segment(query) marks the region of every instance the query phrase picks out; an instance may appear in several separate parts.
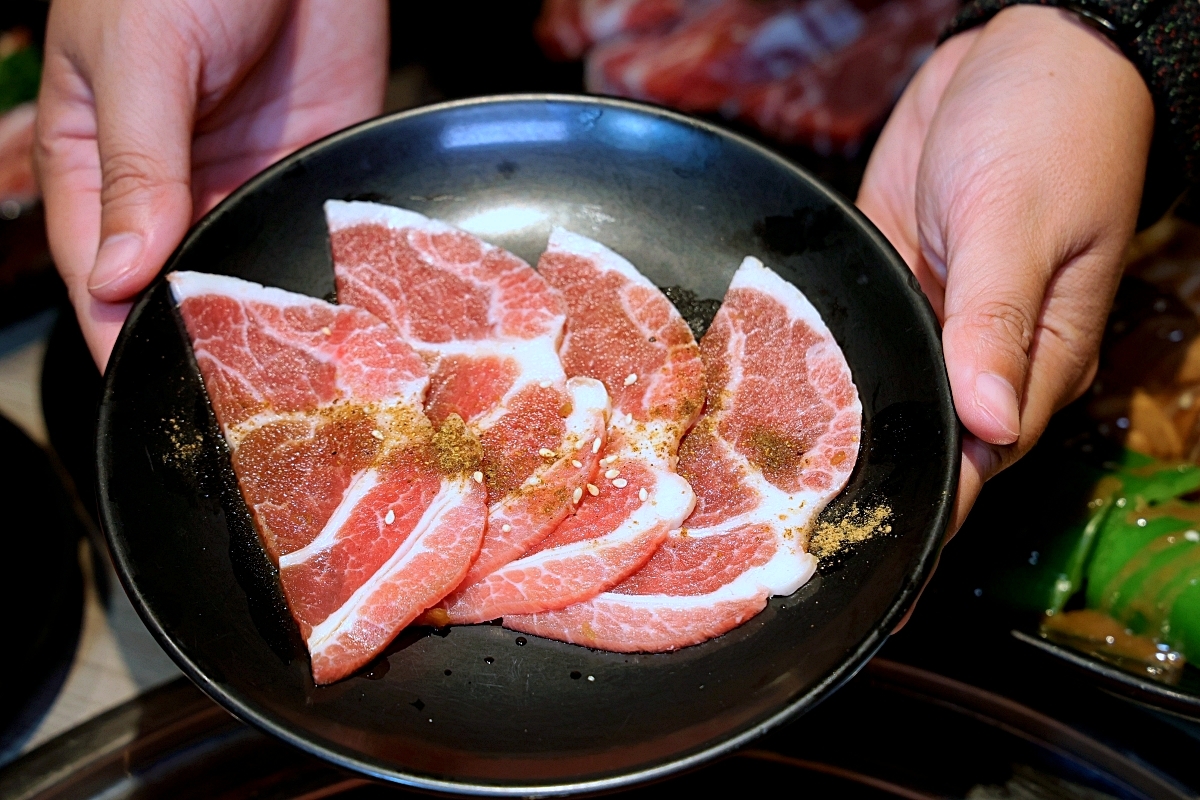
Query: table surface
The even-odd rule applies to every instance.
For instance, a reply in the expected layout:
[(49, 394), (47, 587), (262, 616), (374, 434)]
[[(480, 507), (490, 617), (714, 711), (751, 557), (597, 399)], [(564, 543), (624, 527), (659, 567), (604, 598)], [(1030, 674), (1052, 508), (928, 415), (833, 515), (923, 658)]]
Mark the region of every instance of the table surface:
[[(86, 720), (120, 704), (149, 689), (179, 677), (181, 673), (148, 632), (133, 609), (108, 563), (93, 564), (92, 551), (81, 541), (80, 558), (86, 582), (85, 603), (79, 642), (70, 672), (54, 703), (21, 747), (23, 753)], [(22, 428), (33, 440), (44, 446), (49, 446), (41, 408), (40, 381), (42, 361), (55, 312), (47, 312), (0, 331), (0, 412)], [(93, 576), (96, 568), (110, 571), (107, 597), (101, 597)]]

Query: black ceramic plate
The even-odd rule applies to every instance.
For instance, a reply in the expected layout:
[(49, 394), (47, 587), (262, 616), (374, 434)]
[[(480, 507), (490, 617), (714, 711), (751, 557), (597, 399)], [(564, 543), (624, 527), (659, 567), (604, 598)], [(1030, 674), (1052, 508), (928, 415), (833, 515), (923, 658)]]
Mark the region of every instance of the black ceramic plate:
[(124, 585), (145, 621), (177, 663), (203, 690), (240, 717), (332, 762), (375, 776), (427, 789), (513, 795), (595, 791), (662, 776), (728, 751), (816, 704), (863, 665), (910, 605), (932, 567), (948, 517), (957, 475), (959, 440), (934, 317), (910, 273), (881, 235), (851, 206), (788, 162), (714, 126), (637, 104), (591, 98), (520, 96), (446, 104), (369, 122), (324, 140), (274, 166), (241, 188), (193, 229), (167, 267), (222, 273), (332, 299), (334, 282), (321, 202), (328, 198), (367, 198), (400, 205), (458, 224), (534, 263), (556, 223), (593, 237), (626, 255), (660, 286), (682, 286), (705, 298), (720, 298), (742, 257), (755, 254), (801, 288), (822, 314), (847, 356), (865, 408), (862, 454), (846, 491), (826, 513), (837, 516), (853, 502), (892, 506), (892, 531), (830, 565), (793, 597), (775, 599), (761, 615), (721, 638), (671, 654), (620, 655), (519, 635), (494, 625), (406, 631), (370, 669), (332, 686), (314, 687), (304, 652), (254, 534), (179, 319), (161, 280), (135, 305), (108, 369), (98, 431), (98, 482), (102, 520)]

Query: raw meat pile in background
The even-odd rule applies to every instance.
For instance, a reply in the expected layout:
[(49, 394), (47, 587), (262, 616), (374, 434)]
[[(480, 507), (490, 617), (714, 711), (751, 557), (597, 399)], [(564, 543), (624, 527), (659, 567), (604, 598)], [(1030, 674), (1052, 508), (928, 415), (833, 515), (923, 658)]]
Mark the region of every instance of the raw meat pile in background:
[(695, 113), (711, 113), (748, 123), (781, 142), (807, 145), (824, 156), (835, 152), (852, 157), (868, 134), (882, 121), (912, 74), (933, 49), (937, 37), (958, 6), (957, 0), (654, 0), (546, 0), (535, 32), (548, 56), (569, 59), (585, 56), (588, 91), (648, 101)]
[(421, 410), (429, 380), (421, 358), (371, 313), (223, 276), (177, 271), (168, 277), (215, 413), (229, 448), (240, 488), (267, 553), (279, 569), (283, 592), (310, 651), (315, 682), (337, 681), (369, 662), (415, 617), (455, 586), (477, 553), (485, 524), (485, 489), (473, 476), (478, 467), (479, 446), (457, 416), (448, 417), (437, 432)]
[(671, 302), (627, 260), (593, 240), (556, 228), (536, 271), (521, 259), (453, 227), (409, 211), (373, 203), (329, 201), (326, 206), (340, 305), (220, 276), (173, 272), (169, 277), (244, 497), (309, 647), (317, 683), (336, 681), (366, 664), (412, 621), (441, 625), (501, 619), (509, 627), (612, 651), (662, 651), (695, 644), (735, 627), (762, 609), (770, 595), (792, 593), (812, 575), (816, 559), (806, 553), (808, 529), (821, 509), (843, 488), (857, 458), (862, 409), (844, 357), (817, 313), (796, 289), (752, 257), (745, 261), (701, 346)]
[(771, 595), (790, 595), (806, 582), (815, 569), (816, 559), (805, 552), (809, 527), (826, 504), (844, 488), (857, 457), (861, 426), (861, 404), (845, 358), (817, 312), (796, 288), (752, 258), (747, 258), (732, 280), (725, 299), (701, 345), (709, 395), (704, 416), (686, 438), (677, 467), (698, 495), (696, 507), (681, 529), (673, 532), (643, 569), (612, 590), (561, 611), (504, 618), (505, 627), (606, 650), (636, 652), (672, 650), (704, 641), (734, 628), (762, 610)]

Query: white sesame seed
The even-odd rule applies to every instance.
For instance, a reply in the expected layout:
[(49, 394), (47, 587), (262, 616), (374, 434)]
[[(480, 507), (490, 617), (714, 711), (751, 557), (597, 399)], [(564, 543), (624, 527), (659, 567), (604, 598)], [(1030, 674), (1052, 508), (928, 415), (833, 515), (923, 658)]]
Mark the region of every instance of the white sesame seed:
[(389, 509), (385, 517), (385, 524), (389, 525), (393, 524), (395, 520), (395, 514), (393, 509)]
[(478, 483), (483, 483), (483, 473), (480, 471), (475, 471), (472, 477)]
[(617, 460), (617, 455), (611, 455), (601, 459), (601, 463), (607, 465), (613, 463)]
[(384, 434), (379, 430), (376, 429), (371, 431), (371, 435), (378, 440), (382, 441), (384, 438)]
[(600, 493), (598, 487), (590, 483), (586, 485), (588, 493), (592, 496), (596, 496)]
[(605, 472), (604, 477), (607, 479), (613, 479), (619, 477), (620, 473), (618, 469), (610, 469)]
[(592, 453), (598, 453), (602, 443), (600, 437), (596, 437), (593, 441), (592, 446)]
[(578, 504), (582, 497), (583, 493), (583, 489), (577, 486), (573, 492), (572, 497), (573, 503)]
[(555, 457), (555, 452), (547, 448), (542, 448), (539, 450), (539, 454), (543, 457)]
[(582, 468), (582, 463), (578, 460), (572, 460), (572, 463), (571, 461), (572, 466), (578, 469), (578, 468)]
[(550, 380), (540, 381), (539, 386), (541, 388), (549, 388), (552, 384)]
[(644, 488), (639, 489), (639, 499), (644, 503), (648, 498), (648, 491)]
[(501, 531), (506, 533), (511, 531), (513, 527), (509, 524), (506, 523), (501, 526)]
[(629, 386), (637, 382), (638, 377), (635, 373), (631, 373), (625, 378), (624, 383), (625, 386)]
[(589, 682), (594, 682), (595, 680), (594, 676), (590, 675), (586, 677)]
[(624, 488), (627, 484), (627, 480), (623, 478), (617, 478), (611, 481), (614, 487), (620, 488)]
[(630, 412), (626, 414), (626, 424), (632, 424), (633, 422), (633, 416), (631, 412)]
[(321, 331), (323, 335), (328, 336), (332, 334), (331, 328), (327, 327), (322, 327)]

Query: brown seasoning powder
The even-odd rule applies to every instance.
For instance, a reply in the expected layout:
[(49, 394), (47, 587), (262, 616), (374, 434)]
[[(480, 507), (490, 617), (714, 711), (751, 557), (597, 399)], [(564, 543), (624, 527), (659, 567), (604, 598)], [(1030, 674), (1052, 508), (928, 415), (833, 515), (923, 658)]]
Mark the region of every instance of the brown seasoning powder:
[(887, 522), (893, 514), (891, 508), (885, 504), (862, 510), (853, 502), (845, 515), (838, 521), (822, 521), (817, 524), (810, 537), (809, 552), (821, 560), (837, 554), (848, 546), (865, 541), (880, 533), (886, 534), (891, 532), (892, 528)]
[(483, 455), (481, 442), (467, 427), (461, 417), (456, 414), (450, 414), (445, 420), (440, 428), (434, 435), (432, 441), (433, 452), (439, 472), (445, 475), (471, 474), (478, 470)]

